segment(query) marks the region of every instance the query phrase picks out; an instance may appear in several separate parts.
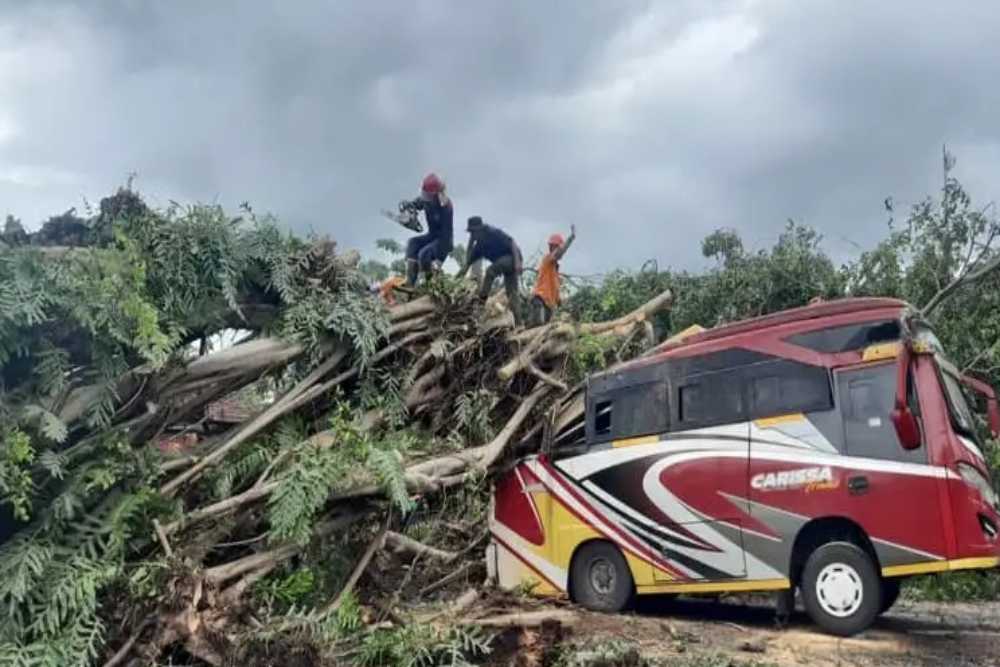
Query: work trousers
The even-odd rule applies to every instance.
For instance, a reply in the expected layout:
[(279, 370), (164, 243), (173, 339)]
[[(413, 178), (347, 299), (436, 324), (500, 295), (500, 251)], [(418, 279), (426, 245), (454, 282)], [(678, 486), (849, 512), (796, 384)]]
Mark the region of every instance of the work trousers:
[(540, 296), (535, 295), (532, 299), (531, 304), (531, 318), (535, 326), (541, 326), (546, 324), (552, 319), (553, 311)]
[(485, 275), (480, 287), (479, 297), (483, 300), (487, 299), (497, 277), (502, 275), (505, 289), (511, 311), (516, 325), (520, 325), (522, 320), (520, 309), (519, 275), (515, 268), (515, 257), (511, 254), (503, 256), (492, 262), (486, 270)]
[(452, 249), (449, 244), (428, 234), (409, 238), (406, 250), (406, 258), (408, 263), (407, 274), (407, 282), (410, 287), (416, 286), (418, 270), (429, 275), (434, 261), (444, 262), (447, 258)]

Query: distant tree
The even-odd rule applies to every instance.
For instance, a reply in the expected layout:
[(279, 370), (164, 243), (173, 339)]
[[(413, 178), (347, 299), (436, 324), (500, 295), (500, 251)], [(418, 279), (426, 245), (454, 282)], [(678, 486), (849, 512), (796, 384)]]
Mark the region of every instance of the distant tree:
[(0, 241), (11, 247), (25, 245), (29, 242), (29, 238), (20, 220), (9, 214), (6, 217), (2, 236), (0, 236)]
[(707, 258), (713, 258), (725, 264), (738, 259), (743, 256), (743, 245), (738, 233), (733, 230), (719, 229), (711, 234), (702, 241), (702, 254)]

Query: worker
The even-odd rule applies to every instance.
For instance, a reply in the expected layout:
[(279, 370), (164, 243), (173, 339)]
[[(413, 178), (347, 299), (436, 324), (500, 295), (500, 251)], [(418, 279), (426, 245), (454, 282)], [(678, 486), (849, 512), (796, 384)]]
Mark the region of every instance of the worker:
[(392, 306), (396, 305), (396, 301), (394, 291), (395, 289), (404, 285), (406, 281), (400, 276), (396, 275), (392, 275), (380, 283), (377, 283), (377, 292), (383, 303), (387, 306)]
[(420, 197), (406, 204), (423, 212), (427, 223), (427, 233), (413, 237), (408, 241), (406, 249), (407, 287), (415, 287), (421, 270), (427, 277), (441, 266), (453, 249), (453, 204), (445, 193), (446, 187), (444, 181), (432, 172), (423, 179)]
[(535, 323), (541, 325), (549, 322), (554, 310), (560, 304), (560, 285), (559, 262), (574, 241), (576, 234), (575, 225), (571, 225), (571, 232), (569, 238), (564, 240), (563, 236), (558, 233), (552, 234), (548, 240), (548, 253), (543, 256), (539, 265), (531, 303)]
[(521, 324), (519, 281), (522, 270), (522, 257), (520, 249), (510, 236), (498, 228), (485, 224), (480, 216), (473, 216), (467, 220), (467, 230), (471, 236), (465, 263), (457, 275), (458, 279), (464, 277), (472, 264), (484, 258), (491, 262), (486, 271), (479, 290), (479, 298), (484, 301), (487, 299), (497, 276), (502, 274), (509, 305), (517, 327)]

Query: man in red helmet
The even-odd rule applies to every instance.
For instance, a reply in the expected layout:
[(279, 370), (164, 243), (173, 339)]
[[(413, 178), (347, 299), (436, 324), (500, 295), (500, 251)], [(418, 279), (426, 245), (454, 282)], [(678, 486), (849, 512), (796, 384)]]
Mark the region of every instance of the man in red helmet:
[(414, 209), (423, 211), (427, 223), (428, 233), (413, 237), (408, 241), (406, 251), (407, 277), (407, 286), (412, 287), (416, 285), (420, 270), (429, 277), (433, 269), (440, 266), (447, 258), (453, 248), (453, 205), (445, 193), (446, 186), (443, 180), (432, 172), (423, 179), (420, 197), (406, 204)]
[(532, 299), (532, 313), (534, 321), (539, 325), (548, 323), (555, 308), (560, 304), (560, 290), (559, 261), (563, 256), (575, 239), (576, 233), (575, 225), (571, 225), (571, 233), (568, 239), (564, 240), (561, 234), (557, 233), (551, 235), (548, 240), (549, 251), (540, 262)]

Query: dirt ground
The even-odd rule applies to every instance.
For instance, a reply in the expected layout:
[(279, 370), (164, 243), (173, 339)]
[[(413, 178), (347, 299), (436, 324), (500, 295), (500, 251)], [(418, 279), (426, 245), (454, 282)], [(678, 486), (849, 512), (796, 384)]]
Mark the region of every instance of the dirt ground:
[(572, 644), (620, 640), (636, 645), (643, 657), (662, 665), (682, 667), (778, 666), (805, 665), (818, 667), (867, 666), (913, 667), (927, 665), (938, 667), (1000, 667), (1000, 603), (970, 604), (939, 604), (901, 600), (867, 632), (847, 640), (820, 633), (799, 609), (786, 628), (776, 626), (773, 606), (767, 598), (714, 600), (650, 598), (641, 601), (637, 610), (625, 616), (605, 615), (581, 611), (566, 640)]

